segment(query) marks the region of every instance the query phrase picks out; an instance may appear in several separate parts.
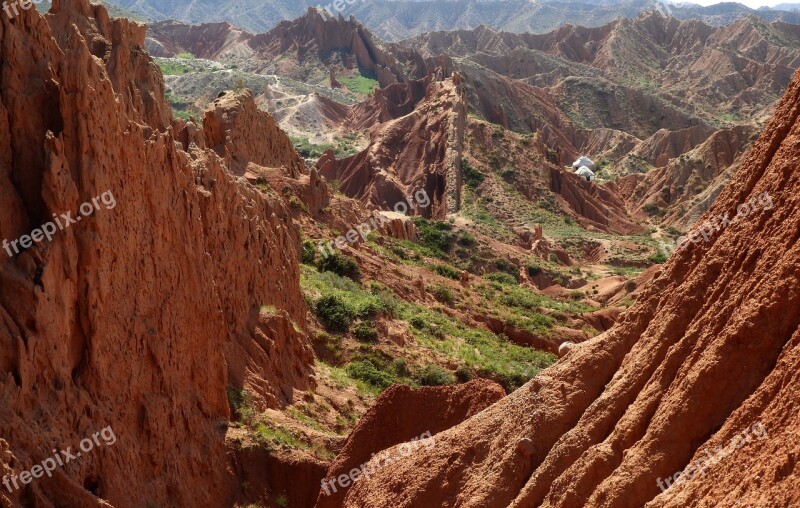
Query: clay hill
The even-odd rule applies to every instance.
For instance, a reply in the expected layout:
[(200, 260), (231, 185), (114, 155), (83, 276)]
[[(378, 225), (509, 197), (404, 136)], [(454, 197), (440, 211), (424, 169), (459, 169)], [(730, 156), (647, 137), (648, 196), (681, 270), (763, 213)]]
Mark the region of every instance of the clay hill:
[[(437, 446), (397, 460), (354, 485), (342, 506), (478, 506), (482, 507), (529, 506), (764, 506), (787, 507), (800, 505), (798, 481), (796, 406), (799, 324), (797, 285), (798, 185), (796, 166), (800, 107), (800, 74), (796, 76), (772, 121), (744, 160), (735, 178), (713, 205), (709, 214), (735, 214), (743, 208), (761, 210), (676, 255), (656, 276), (616, 327), (575, 349), (532, 382), (480, 414), (435, 437)], [(684, 476), (662, 494), (658, 482), (699, 463), (707, 465)], [(724, 448), (723, 458), (711, 462), (706, 451)], [(774, 207), (764, 212), (765, 197), (773, 199)], [(752, 426), (761, 425), (758, 439), (753, 436)]]

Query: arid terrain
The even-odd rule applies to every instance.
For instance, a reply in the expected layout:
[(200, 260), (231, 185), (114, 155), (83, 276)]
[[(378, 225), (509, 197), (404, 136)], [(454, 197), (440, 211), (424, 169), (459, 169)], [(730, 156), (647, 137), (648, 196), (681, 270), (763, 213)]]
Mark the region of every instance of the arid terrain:
[[(797, 149), (800, 124), (800, 29), (788, 11), (746, 12), (732, 6), (649, 11), (641, 2), (606, 3), (581, 28), (552, 16), (548, 31), (517, 23), (508, 32), (473, 23), (382, 25), (367, 17), (334, 18), (314, 9), (294, 14), (295, 4), (275, 2), (279, 20), (253, 13), (245, 29), (211, 16), (211, 4), (118, 2), (112, 11), (84, 0), (59, 0), (50, 7), (0, 14), (0, 314), (0, 504), (5, 507), (475, 507), (800, 507), (795, 390), (800, 319)], [(543, 2), (536, 12), (558, 12), (569, 4)], [(496, 15), (517, 16), (503, 2), (495, 2)], [(182, 20), (140, 21), (165, 17), (163, 12), (182, 13)]]

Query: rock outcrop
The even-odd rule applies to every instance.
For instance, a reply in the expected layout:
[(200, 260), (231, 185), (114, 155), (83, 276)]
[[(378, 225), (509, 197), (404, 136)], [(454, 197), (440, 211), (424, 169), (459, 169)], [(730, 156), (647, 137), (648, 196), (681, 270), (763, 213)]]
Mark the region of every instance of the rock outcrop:
[[(800, 473), (796, 456), (798, 373), (800, 366), (800, 256), (797, 245), (800, 216), (800, 182), (796, 168), (800, 138), (800, 76), (796, 75), (768, 128), (743, 161), (737, 175), (708, 213), (735, 215), (744, 205), (770, 197), (775, 205), (769, 212), (753, 213), (681, 251), (642, 289), (637, 302), (611, 330), (581, 345), (521, 389), (466, 422), (435, 436), (437, 447), (400, 460), (351, 487), (343, 506), (425, 506), (504, 507), (643, 506), (652, 507), (713, 506), (794, 506), (800, 504)], [(519, 455), (516, 444), (526, 438), (534, 442), (530, 456)], [(721, 447), (726, 453), (712, 461), (706, 455)]]
[[(488, 380), (480, 379), (463, 385), (443, 387), (426, 387), (415, 389), (401, 385), (396, 385), (386, 390), (364, 416), (348, 438), (340, 454), (328, 470), (326, 478), (334, 478), (342, 474), (347, 474), (353, 469), (370, 460), (374, 454), (398, 444), (408, 442), (422, 435), (433, 435), (452, 427), (475, 415), (503, 398), (506, 393), (500, 385)], [(347, 492), (342, 488), (335, 492), (321, 492), (315, 508), (333, 508), (341, 506)]]
[(423, 189), (431, 201), (427, 207), (418, 202), (408, 214), (441, 219), (460, 208), (462, 179), (461, 166), (467, 110), (458, 74), (440, 81), (432, 74), (425, 82), (426, 96), (411, 113), (373, 127), (369, 147), (355, 156), (337, 160), (330, 152), (318, 161), (317, 166), (327, 179), (340, 181), (340, 190), (346, 195), (386, 210), (392, 210)]
[(296, 152), (290, 140), (280, 129), (270, 115), (259, 110), (250, 91), (245, 91), (241, 93), (227, 92), (212, 103), (204, 116), (203, 125), (206, 146), (215, 150), (219, 156), (225, 158), (232, 171), (238, 176), (243, 175), (248, 164), (252, 163), (264, 167), (280, 167), (287, 176), (294, 178), (306, 172), (304, 161)]
[(612, 184), (600, 186), (581, 177), (556, 168), (551, 168), (551, 190), (564, 200), (567, 205), (578, 214), (579, 218), (585, 225), (594, 227), (601, 231), (612, 232), (619, 234), (628, 234), (641, 231), (642, 227), (631, 220), (628, 216), (623, 199), (619, 196), (616, 186)]
[[(173, 125), (160, 74), (143, 49), (145, 28), (124, 19), (110, 20), (105, 8), (80, 0), (60, 0), (44, 17), (32, 8), (11, 19), (0, 15), (0, 222), (0, 236), (11, 241), (62, 214), (79, 212), (82, 203), (95, 201), (95, 211), (22, 252), (0, 258), (0, 463), (5, 474), (19, 474), (51, 455), (53, 449), (73, 448), (102, 428), (111, 427), (118, 440), (10, 494), (4, 487), (0, 493), (3, 506), (221, 506), (231, 504), (239, 484), (226, 466), (225, 425), (230, 416), (226, 387), (251, 390), (258, 407), (285, 405), (293, 389), (313, 386), (310, 376), (311, 348), (295, 325), (304, 325), (306, 308), (298, 284), (299, 239), (281, 199), (264, 194), (233, 175), (222, 157), (201, 146), (204, 135), (194, 131), (191, 137), (181, 121)], [(290, 165), (297, 155), (285, 150), (273, 163)], [(238, 153), (268, 156), (263, 147), (239, 147)], [(258, 113), (241, 111), (240, 117)]]

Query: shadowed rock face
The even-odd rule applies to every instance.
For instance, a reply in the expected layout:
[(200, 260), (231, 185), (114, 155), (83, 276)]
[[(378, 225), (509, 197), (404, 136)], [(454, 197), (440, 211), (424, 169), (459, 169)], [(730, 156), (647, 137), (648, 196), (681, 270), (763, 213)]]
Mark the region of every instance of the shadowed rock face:
[[(709, 211), (709, 215), (734, 214), (743, 203), (758, 202), (768, 192), (775, 204), (771, 210), (753, 213), (711, 237), (678, 253), (643, 290), (638, 302), (613, 329), (571, 351), (563, 360), (488, 410), (435, 437), (437, 447), (396, 462), (351, 488), (343, 506), (362, 507), (390, 504), (399, 507), (446, 506), (484, 507), (665, 506), (794, 506), (800, 504), (800, 479), (796, 454), (798, 378), (800, 363), (800, 255), (797, 246), (800, 223), (800, 182), (796, 168), (800, 143), (800, 77), (798, 73), (762, 137), (744, 159), (738, 174)], [(706, 457), (705, 451), (728, 446), (748, 429), (751, 439), (731, 456), (661, 493), (657, 480), (669, 477)], [(531, 455), (519, 453), (517, 443), (528, 437), (534, 443)], [(755, 440), (752, 429), (759, 422), (769, 436)]]
[[(224, 159), (202, 145), (210, 133), (171, 119), (169, 106), (164, 102), (162, 78), (144, 51), (144, 28), (124, 20), (110, 21), (104, 8), (79, 0), (63, 0), (45, 17), (31, 9), (12, 19), (0, 15), (0, 237), (11, 240), (27, 234), (60, 213), (76, 212), (81, 204), (110, 191), (116, 206), (107, 206), (18, 255), (0, 257), (0, 462), (4, 474), (18, 474), (51, 455), (50, 450), (71, 448), (100, 429), (111, 426), (118, 441), (14, 493), (0, 492), (4, 505), (100, 506), (99, 497), (116, 506), (222, 506), (230, 503), (237, 485), (226, 466), (223, 423), (229, 418), (226, 385), (253, 390), (258, 406), (274, 408), (284, 403), (294, 388), (308, 388), (312, 351), (294, 325), (305, 321), (305, 307), (298, 284), (299, 239), (281, 199), (268, 197), (233, 176)], [(264, 146), (240, 146), (236, 154), (291, 168), (299, 159), (285, 139), (274, 142), (285, 149), (267, 155)], [(225, 111), (269, 128), (270, 118), (255, 111), (251, 100), (241, 98)], [(242, 144), (253, 143), (232, 124), (222, 127), (224, 135)]]

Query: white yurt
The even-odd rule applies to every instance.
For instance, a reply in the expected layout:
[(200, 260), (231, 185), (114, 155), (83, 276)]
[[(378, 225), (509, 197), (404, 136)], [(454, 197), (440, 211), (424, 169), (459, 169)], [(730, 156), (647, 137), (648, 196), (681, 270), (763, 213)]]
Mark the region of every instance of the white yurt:
[(589, 167), (585, 166), (581, 166), (575, 173), (577, 175), (585, 179), (590, 182), (595, 180), (595, 174)]
[(586, 156), (582, 155), (578, 160), (573, 163), (573, 169), (577, 171), (582, 167), (585, 167), (592, 171), (596, 171), (596, 166), (594, 162)]

